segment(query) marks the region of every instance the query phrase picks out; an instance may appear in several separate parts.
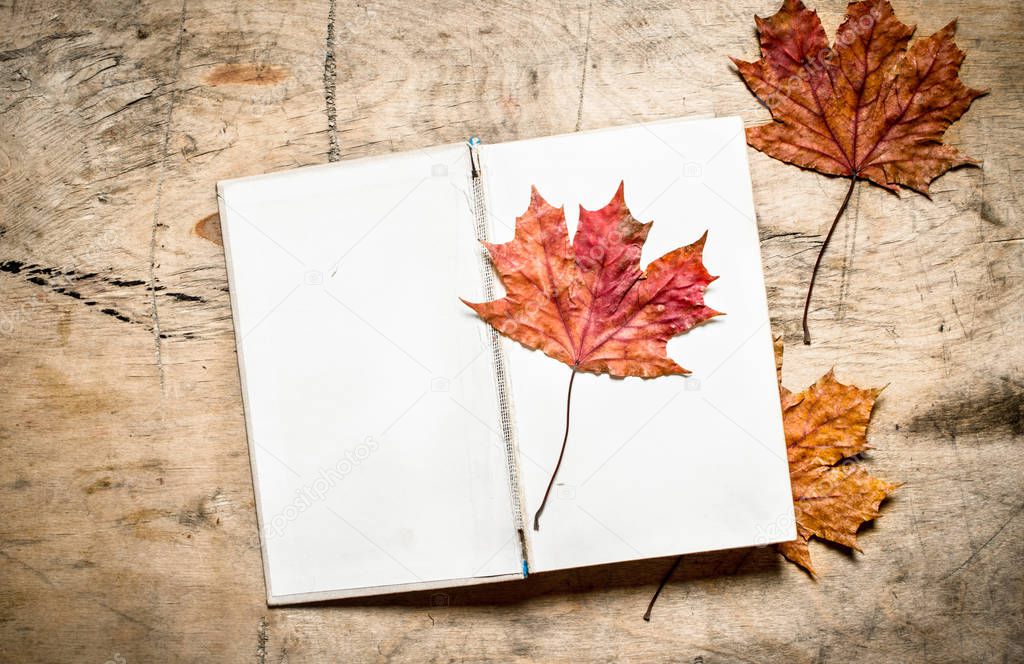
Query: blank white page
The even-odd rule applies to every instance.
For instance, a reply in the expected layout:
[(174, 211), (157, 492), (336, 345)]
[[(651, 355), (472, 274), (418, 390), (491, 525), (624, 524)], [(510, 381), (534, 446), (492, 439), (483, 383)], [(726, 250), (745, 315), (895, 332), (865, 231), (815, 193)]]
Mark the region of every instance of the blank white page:
[(366, 159), (220, 183), (221, 212), (270, 604), (454, 585), (472, 578), (521, 577), (521, 559), (514, 525), (485, 326), (467, 313), (458, 296), (480, 299), (482, 287), (468, 191), (468, 149), (459, 145), (380, 158)]
[[(605, 206), (624, 179), (626, 203), (638, 221), (655, 221), (642, 255), (642, 265), (709, 232), (703, 260), (712, 274), (721, 276), (707, 289), (706, 304), (726, 314), (669, 341), (668, 355), (692, 372), (691, 377), (671, 376), (648, 380), (580, 374), (575, 379), (569, 440), (561, 470), (537, 532), (530, 530), (531, 572), (794, 540), (795, 528), (766, 297), (742, 124), (738, 118), (666, 122), (483, 146), (482, 163), (494, 241), (511, 240), (515, 218), (527, 209), (532, 184), (552, 205), (564, 205), (571, 236), (575, 229), (580, 204), (591, 210)], [(570, 367), (506, 340), (517, 428), (526, 517), (531, 521), (543, 495), (562, 440)]]

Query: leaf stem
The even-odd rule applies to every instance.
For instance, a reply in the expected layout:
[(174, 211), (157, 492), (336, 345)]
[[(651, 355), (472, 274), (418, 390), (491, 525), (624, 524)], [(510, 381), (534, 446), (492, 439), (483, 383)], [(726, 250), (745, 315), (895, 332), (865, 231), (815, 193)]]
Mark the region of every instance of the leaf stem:
[(857, 181), (857, 175), (852, 175), (850, 185), (845, 197), (836, 215), (821, 247), (813, 269), (804, 307), (802, 323), (803, 329), (803, 343), (810, 346), (811, 340), (808, 324), (808, 316), (811, 299), (817, 273), (824, 253), (831, 239), (839, 221), (847, 207)]
[(563, 459), (569, 432), (571, 397), (574, 380), (577, 373), (575, 365), (573, 368), (568, 387), (566, 403), (566, 418), (565, 431), (559, 456), (542, 501), (535, 515), (534, 524), (534, 530), (539, 532), (539, 520), (547, 501)]
[(652, 610), (660, 594), (679, 566), (684, 556), (680, 555), (675, 560), (671, 567), (662, 579), (657, 589), (651, 599), (643, 616), (644, 621), (650, 622), (650, 619)]

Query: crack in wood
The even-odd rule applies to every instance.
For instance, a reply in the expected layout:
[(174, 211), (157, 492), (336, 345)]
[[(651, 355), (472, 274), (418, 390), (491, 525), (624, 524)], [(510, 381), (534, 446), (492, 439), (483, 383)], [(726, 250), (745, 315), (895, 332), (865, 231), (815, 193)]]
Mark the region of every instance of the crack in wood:
[(329, 141), (328, 162), (335, 162), (340, 160), (340, 150), (337, 133), (336, 86), (337, 75), (335, 47), (336, 0), (329, 0), (323, 78)]
[[(98, 307), (96, 311), (122, 322), (143, 326), (146, 330), (154, 332), (153, 326), (109, 303), (109, 299), (95, 295), (84, 295), (82, 291), (96, 291), (95, 285), (90, 288), (90, 283), (105, 284), (120, 289), (130, 289), (149, 285), (147, 280), (108, 276), (93, 272), (84, 272), (80, 273), (73, 269), (66, 270), (56, 267), (47, 267), (15, 260), (0, 261), (0, 273), (17, 275), (23, 278), (26, 283), (44, 287), (50, 291), (78, 301), (88, 307)], [(148, 292), (155, 293), (182, 303), (208, 303), (208, 298), (178, 291), (168, 291), (166, 286), (157, 284), (146, 288)], [(159, 330), (160, 338), (165, 340), (175, 338), (192, 339), (196, 336), (190, 332), (170, 334)], [(100, 300), (108, 300), (101, 305)]]
[(588, 12), (585, 41), (581, 67), (581, 75), (576, 122), (574, 131), (580, 131), (582, 124), (582, 120), (585, 90), (587, 75), (587, 69), (589, 61), (591, 30), (591, 25), (593, 10), (593, 2), (591, 0), (588, 5)]
[[(172, 89), (169, 97), (162, 148), (161, 168), (158, 178), (150, 237), (149, 256), (149, 274), (152, 328), (154, 335), (154, 350), (162, 396), (166, 391), (166, 373), (162, 353), (162, 335), (160, 326), (158, 301), (156, 288), (156, 260), (160, 210), (169, 154), (170, 139), (176, 95)], [(187, 11), (187, 0), (182, 0), (177, 38), (174, 55), (174, 63), (171, 83), (176, 84), (180, 76), (181, 55), (185, 32), (185, 22)]]
[(0, 62), (7, 61), (36, 54), (44, 46), (52, 42), (62, 40), (73, 40), (91, 34), (89, 31), (77, 31), (73, 32), (67, 32), (55, 33), (39, 38), (30, 45), (20, 48), (0, 51)]

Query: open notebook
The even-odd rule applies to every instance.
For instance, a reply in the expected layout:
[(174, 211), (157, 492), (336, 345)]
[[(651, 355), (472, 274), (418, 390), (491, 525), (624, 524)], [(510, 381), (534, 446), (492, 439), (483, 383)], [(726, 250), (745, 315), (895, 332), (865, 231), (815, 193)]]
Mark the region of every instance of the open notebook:
[[(535, 572), (792, 540), (795, 529), (764, 282), (741, 120), (723, 119), (670, 121), (498, 144), (459, 144), (221, 182), (218, 187), (268, 596), (271, 605), (517, 579)], [(707, 305), (726, 313), (668, 342), (669, 355), (693, 374), (648, 380), (580, 374), (575, 381), (570, 442), (539, 532), (529, 527), (557, 458), (563, 432), (568, 366), (492, 333), (458, 298), (479, 302), (502, 295), (477, 237), (500, 243), (511, 239), (516, 217), (527, 209), (532, 184), (553, 205), (564, 205), (571, 235), (581, 206), (594, 210), (607, 204), (622, 180), (633, 216), (653, 223), (641, 265), (708, 232), (704, 262), (717, 279), (706, 292)]]

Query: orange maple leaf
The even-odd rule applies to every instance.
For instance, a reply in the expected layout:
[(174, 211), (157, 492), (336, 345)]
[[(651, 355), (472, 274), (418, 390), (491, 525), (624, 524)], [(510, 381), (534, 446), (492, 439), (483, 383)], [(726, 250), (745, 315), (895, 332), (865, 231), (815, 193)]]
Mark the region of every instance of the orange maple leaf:
[(763, 57), (755, 63), (732, 58), (748, 88), (770, 109), (774, 121), (746, 129), (748, 144), (777, 159), (830, 175), (850, 177), (850, 187), (822, 246), (812, 276), (804, 312), (805, 343), (809, 343), (807, 311), (820, 259), (859, 179), (868, 180), (895, 192), (902, 186), (926, 194), (931, 181), (953, 167), (979, 163), (942, 142), (945, 131), (986, 91), (968, 88), (957, 76), (965, 55), (954, 43), (955, 20), (934, 34), (908, 46), (915, 28), (898, 21), (888, 0), (867, 0), (851, 3), (831, 49), (817, 13), (807, 9), (800, 0), (786, 0), (779, 11), (767, 19), (755, 17)]
[(533, 187), (528, 209), (516, 221), (514, 240), (504, 244), (484, 243), (507, 292), (503, 298), (481, 304), (463, 301), (491, 326), (528, 348), (536, 349), (572, 368), (567, 399), (566, 434), (548, 489), (535, 518), (535, 529), (561, 462), (567, 439), (572, 386), (577, 372), (605, 373), (618, 377), (635, 376), (649, 378), (689, 372), (666, 355), (667, 340), (720, 313), (703, 304), (704, 289), (718, 277), (710, 276), (701, 259), (707, 234), (688, 246), (680, 247), (651, 262), (645, 270), (640, 267), (641, 250), (653, 223), (639, 223), (630, 213), (624, 200), (624, 187), (622, 183), (610, 203), (592, 212), (581, 207), (574, 240), (570, 243), (563, 209), (550, 206)]
[(803, 392), (794, 394), (781, 385), (781, 342), (776, 339), (776, 361), (780, 376), (780, 392), (797, 527), (798, 539), (776, 545), (781, 555), (814, 574), (807, 542), (813, 535), (860, 551), (855, 534), (861, 525), (878, 517), (880, 503), (900, 486), (871, 476), (853, 457), (869, 449), (866, 433), (875, 401), (882, 389), (863, 389), (837, 382), (832, 370)]

